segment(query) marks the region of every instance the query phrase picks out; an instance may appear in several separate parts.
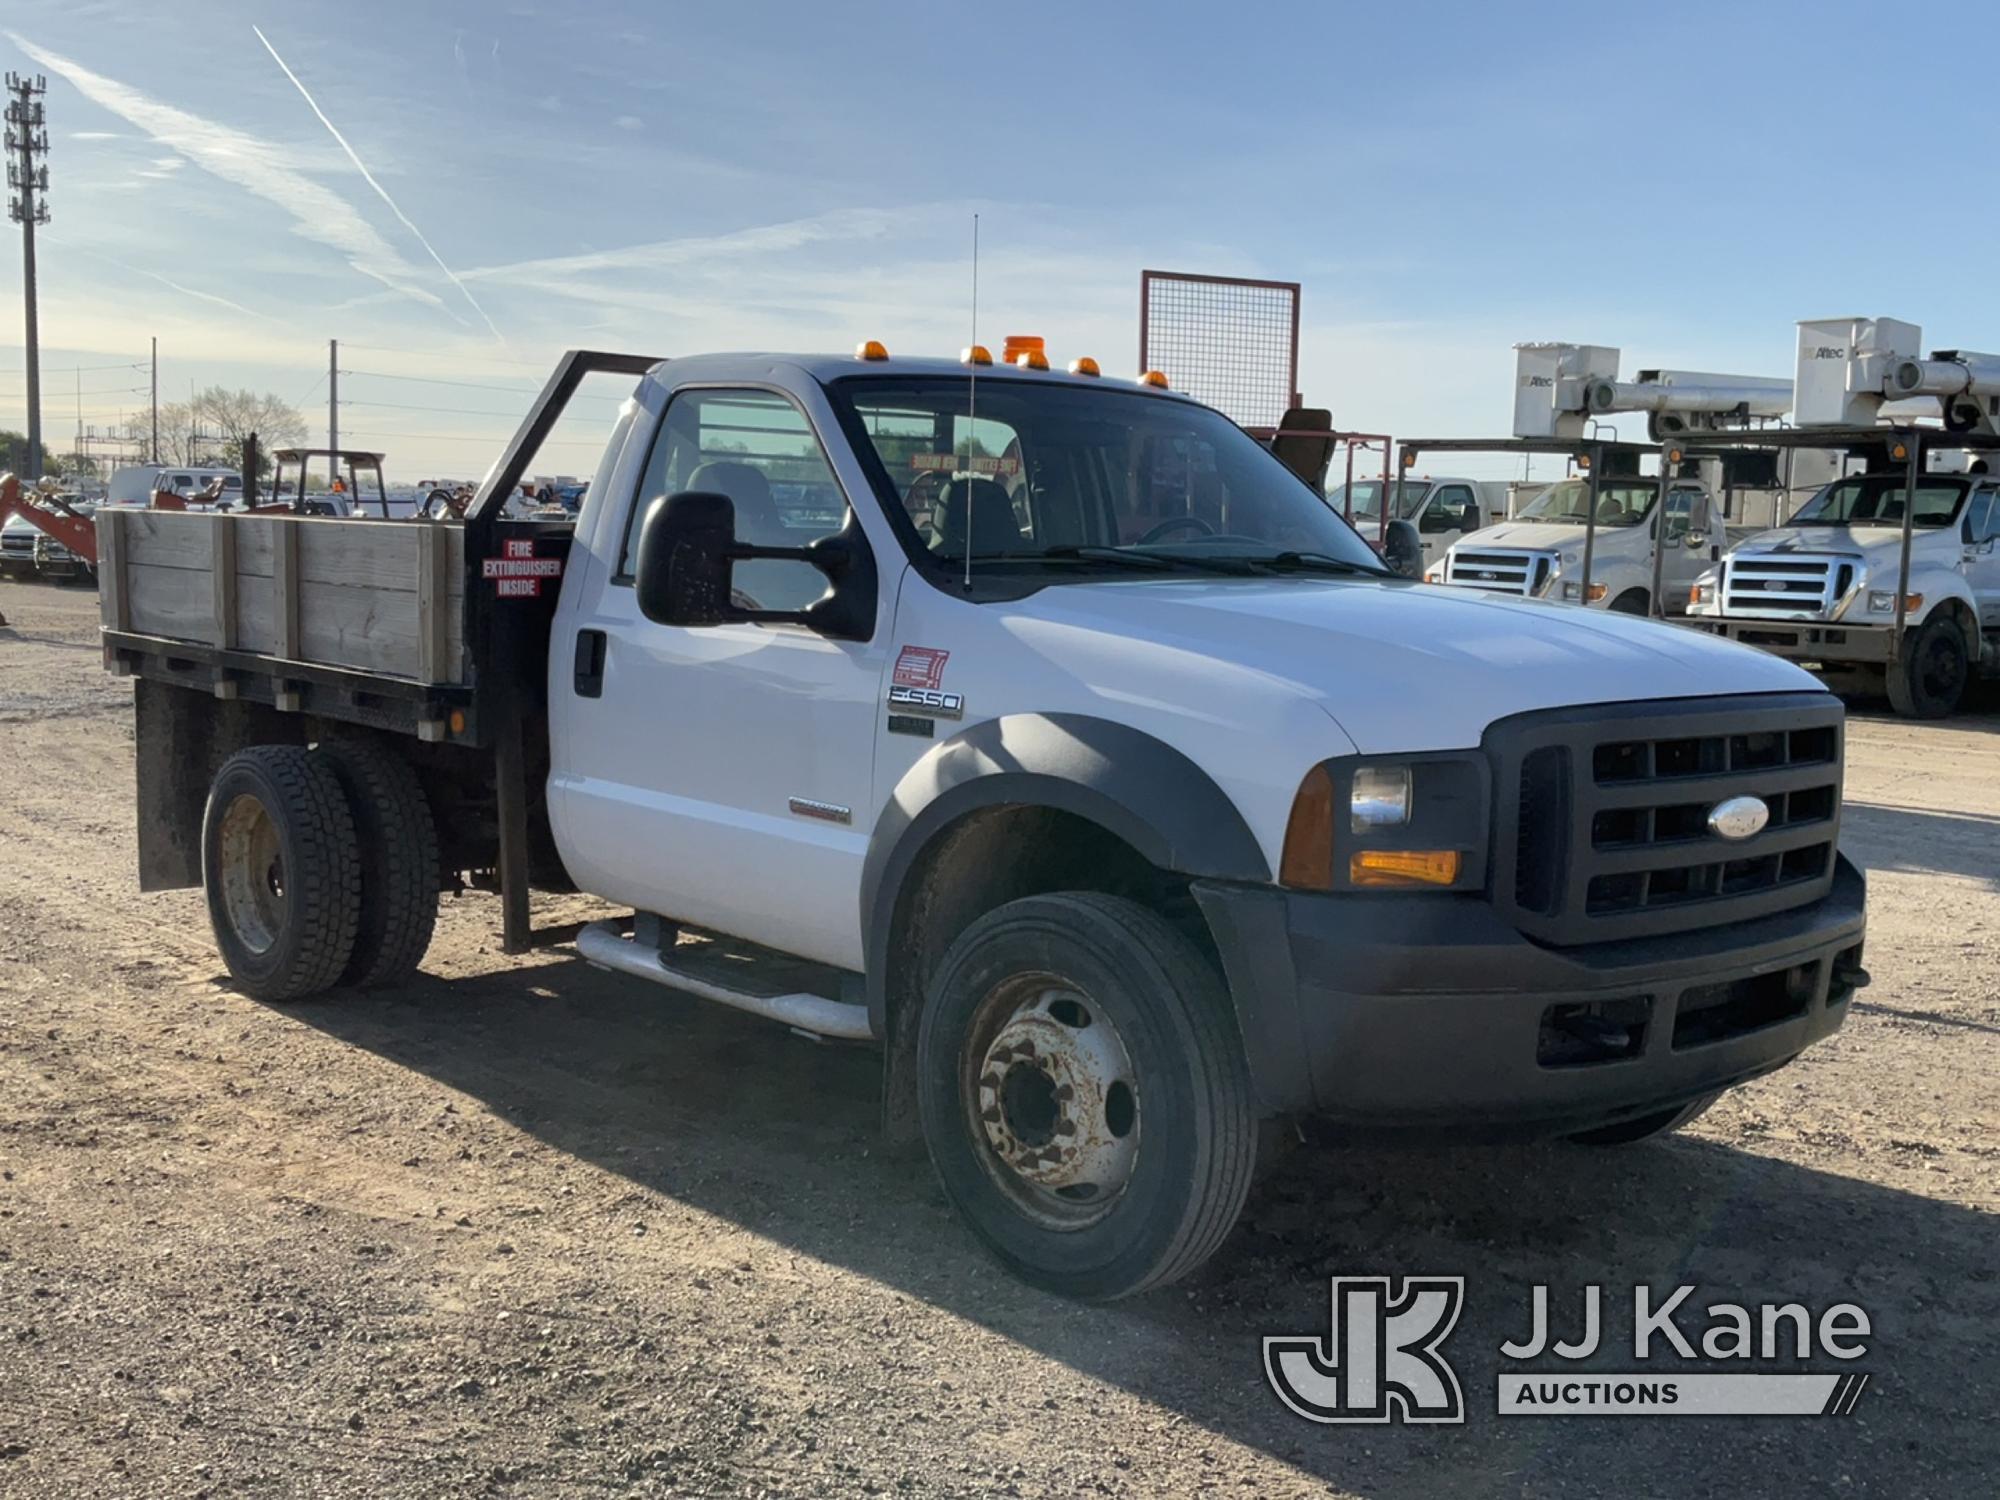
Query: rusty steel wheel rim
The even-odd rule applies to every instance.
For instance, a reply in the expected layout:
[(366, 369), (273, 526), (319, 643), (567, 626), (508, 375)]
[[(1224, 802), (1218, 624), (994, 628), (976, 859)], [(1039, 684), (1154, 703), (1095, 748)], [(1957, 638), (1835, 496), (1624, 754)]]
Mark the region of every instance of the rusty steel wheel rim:
[(222, 902), (232, 930), (245, 947), (258, 955), (268, 951), (276, 944), (289, 910), (278, 827), (259, 798), (246, 792), (233, 799), (221, 820), (218, 843)]
[(962, 1093), (978, 1154), (989, 1175), (1023, 1213), (1043, 1226), (1064, 1230), (1082, 1229), (1104, 1218), (1130, 1184), (1140, 1151), (1140, 1095), (1137, 1076), (1122, 1037), (1102, 1009), (1071, 983), (1051, 973), (1015, 975), (995, 986), (976, 1008), (963, 1055)]

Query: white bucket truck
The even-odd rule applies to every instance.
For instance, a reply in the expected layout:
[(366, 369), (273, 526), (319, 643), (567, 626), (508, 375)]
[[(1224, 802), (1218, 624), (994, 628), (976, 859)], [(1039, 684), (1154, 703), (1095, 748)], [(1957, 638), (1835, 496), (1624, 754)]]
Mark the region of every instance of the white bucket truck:
[[(1510, 520), (1459, 540), (1425, 575), (1435, 583), (1590, 605), (1630, 613), (1680, 614), (1697, 575), (1721, 554), (1729, 506), (1716, 501), (1744, 489), (1764, 494), (1775, 519), (1777, 474), (1753, 472), (1765, 466), (1693, 457), (1681, 445), (1717, 431), (1774, 421), (1791, 407), (1790, 381), (1662, 369), (1641, 370), (1633, 383), (1618, 379), (1620, 352), (1613, 347), (1558, 343), (1518, 344), (1513, 441), (1405, 443), (1406, 464), (1423, 448), (1567, 455), (1583, 470), (1545, 488)], [(1618, 440), (1603, 419), (1621, 413), (1644, 413), (1654, 445)], [(1641, 474), (1640, 459), (1656, 456), (1660, 473)]]
[[(1837, 685), (1885, 691), (1899, 714), (1932, 719), (1953, 712), (1975, 672), (2000, 672), (2000, 496), (2000, 356), (1945, 349), (1921, 357), (1921, 328), (1898, 320), (1850, 318), (1799, 323), (1797, 428), (1780, 441), (1838, 450), (1846, 468), (1791, 517), (1791, 524), (1750, 537), (1698, 580), (1691, 615), (1714, 632), (1803, 662)], [(1918, 422), (1914, 412), (1935, 413), (1940, 427)]]

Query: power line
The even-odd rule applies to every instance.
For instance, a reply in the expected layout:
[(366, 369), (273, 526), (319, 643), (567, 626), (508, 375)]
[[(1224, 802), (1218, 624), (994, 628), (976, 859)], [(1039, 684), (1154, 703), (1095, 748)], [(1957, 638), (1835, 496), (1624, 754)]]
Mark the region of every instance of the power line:
[[(507, 438), (464, 434), (446, 434), (416, 433), (397, 430), (375, 429), (347, 429), (348, 435), (395, 438), (423, 442), (459, 442), (476, 443), (497, 448), (505, 445)], [(602, 450), (603, 444), (599, 440), (583, 438), (573, 439), (552, 439), (544, 440), (541, 447), (578, 446)]]

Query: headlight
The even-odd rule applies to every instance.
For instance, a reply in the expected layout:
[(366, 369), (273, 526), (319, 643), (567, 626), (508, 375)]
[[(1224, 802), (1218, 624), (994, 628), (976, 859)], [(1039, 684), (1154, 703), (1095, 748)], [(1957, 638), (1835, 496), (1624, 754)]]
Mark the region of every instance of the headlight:
[[(1872, 613), (1893, 614), (1896, 607), (1896, 596), (1894, 591), (1871, 591), (1867, 594), (1867, 610)], [(1924, 599), (1923, 594), (1913, 594), (1905, 596), (1905, 612), (1912, 614), (1921, 609)]]
[(1574, 601), (1578, 598), (1580, 586), (1577, 581), (1564, 581), (1561, 586), (1562, 598), (1566, 601)]
[[(1608, 590), (1608, 585), (1593, 582), (1582, 596), (1586, 602), (1593, 603), (1603, 599)], [(1581, 586), (1577, 581), (1565, 581), (1562, 585), (1562, 597), (1565, 601), (1574, 602), (1579, 598)]]
[(1387, 763), (1356, 756), (1315, 765), (1302, 781), (1288, 822), (1279, 870), (1280, 883), (1296, 889), (1323, 891), (1383, 889), (1477, 890), (1483, 885), (1486, 859), (1489, 772), (1484, 758), (1463, 753), (1418, 755)]
[(1402, 824), (1409, 822), (1411, 782), (1409, 768), (1398, 767), (1364, 767), (1355, 771), (1350, 785), (1349, 809), (1350, 827), (1353, 832), (1362, 833), (1372, 828)]

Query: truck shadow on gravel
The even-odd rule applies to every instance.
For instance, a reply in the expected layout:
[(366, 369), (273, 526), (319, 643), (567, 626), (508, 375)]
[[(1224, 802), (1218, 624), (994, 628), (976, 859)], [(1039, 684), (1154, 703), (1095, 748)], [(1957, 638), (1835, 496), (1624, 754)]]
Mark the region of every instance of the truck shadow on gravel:
[(1886, 871), (1962, 876), (2000, 889), (2000, 817), (1849, 800), (1841, 808), (1841, 849), (1871, 873)]
[[(951, 1216), (920, 1154), (884, 1147), (877, 1124), (878, 1060), (866, 1049), (816, 1045), (703, 1002), (643, 990), (574, 961), (287, 1009), (294, 1019), (473, 1096), (550, 1147), (823, 1261), (850, 1269), (1348, 1490), (1374, 1496), (1492, 1489), (1524, 1494), (1581, 1483), (1591, 1493), (1736, 1492), (1753, 1461), (1759, 1494), (1822, 1493), (1851, 1476), (1854, 1492), (1943, 1493), (2000, 1463), (2000, 1444), (1975, 1394), (2000, 1374), (1987, 1338), (2000, 1321), (1990, 1215), (1888, 1187), (1792, 1165), (1755, 1151), (1756, 1110), (1744, 1150), (1698, 1135), (1621, 1150), (1521, 1145), (1460, 1151), (1299, 1147), (1278, 1161), (1224, 1251), (1191, 1282), (1109, 1309), (1074, 1306), (1024, 1288), (992, 1266)], [(1874, 1318), (1869, 1399), (1845, 1422), (1499, 1420), (1492, 1414), (1499, 1343), (1526, 1335), (1530, 1288), (1544, 1282), (1572, 1337), (1580, 1285), (1605, 1286), (1607, 1369), (1630, 1368), (1631, 1285), (1699, 1283), (1692, 1307), (1715, 1301), (1857, 1301)], [(1465, 1275), (1467, 1308), (1447, 1347), (1465, 1390), (1471, 1436), (1438, 1427), (1312, 1427), (1280, 1407), (1261, 1375), (1261, 1337), (1325, 1331), (1330, 1274)], [(1907, 1158), (1868, 1164), (1889, 1176), (1920, 1172), (1936, 1147), (1911, 1142)], [(1805, 1137), (1859, 1155), (1857, 1142)]]

